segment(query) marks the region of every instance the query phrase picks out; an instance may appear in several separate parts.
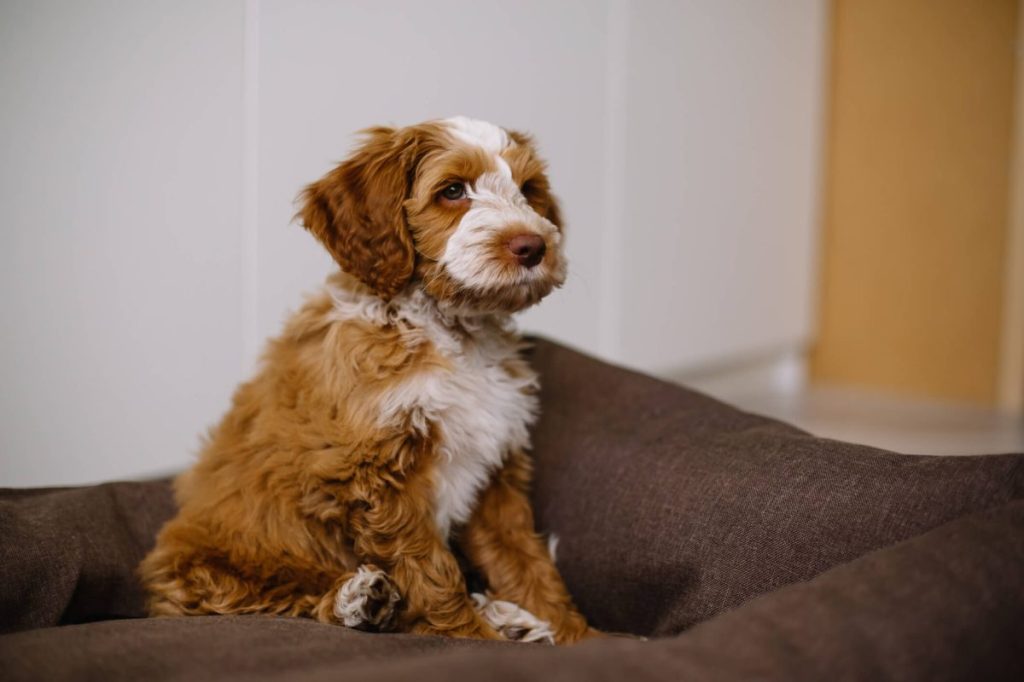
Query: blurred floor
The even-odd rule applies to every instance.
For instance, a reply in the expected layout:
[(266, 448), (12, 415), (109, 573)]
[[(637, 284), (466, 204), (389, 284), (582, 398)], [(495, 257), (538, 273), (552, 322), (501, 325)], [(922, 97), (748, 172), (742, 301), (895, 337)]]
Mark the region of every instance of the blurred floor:
[(769, 392), (736, 397), (731, 402), (748, 411), (769, 415), (794, 424), (814, 434), (836, 439), (862, 443), (909, 454), (955, 455), (1009, 452), (1024, 452), (1024, 419), (979, 407), (926, 402), (843, 388), (813, 387), (794, 394), (774, 393)]
[(770, 370), (754, 368), (738, 373), (733, 372), (682, 378), (683, 383), (747, 411), (767, 415), (793, 424), (816, 435), (865, 444), (909, 454), (954, 455), (1024, 452), (1024, 419), (995, 410), (969, 405), (913, 399), (859, 389), (818, 385), (806, 386), (796, 366), (777, 365)]

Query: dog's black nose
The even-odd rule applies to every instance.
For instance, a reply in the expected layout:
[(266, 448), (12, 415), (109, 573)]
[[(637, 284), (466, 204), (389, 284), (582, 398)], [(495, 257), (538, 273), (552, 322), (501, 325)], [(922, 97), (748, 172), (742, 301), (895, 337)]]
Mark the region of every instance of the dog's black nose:
[(516, 258), (519, 264), (528, 268), (532, 268), (541, 262), (546, 252), (546, 246), (542, 237), (534, 234), (519, 234), (511, 238), (507, 244), (508, 249)]

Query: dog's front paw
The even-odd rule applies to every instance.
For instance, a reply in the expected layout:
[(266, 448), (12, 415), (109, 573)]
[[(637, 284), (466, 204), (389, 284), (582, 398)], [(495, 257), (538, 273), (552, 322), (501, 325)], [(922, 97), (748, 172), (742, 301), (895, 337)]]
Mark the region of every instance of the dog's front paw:
[(551, 644), (555, 643), (554, 633), (549, 623), (538, 618), (528, 611), (511, 602), (499, 600), (492, 600), (483, 594), (473, 592), (472, 597), (475, 603), (477, 611), (484, 620), (503, 636), (507, 639), (524, 642), (541, 642)]
[(393, 625), (398, 602), (402, 599), (397, 589), (385, 572), (372, 565), (367, 564), (359, 567), (353, 576), (342, 585), (335, 598), (334, 614), (341, 623), (351, 628), (380, 631), (388, 630)]

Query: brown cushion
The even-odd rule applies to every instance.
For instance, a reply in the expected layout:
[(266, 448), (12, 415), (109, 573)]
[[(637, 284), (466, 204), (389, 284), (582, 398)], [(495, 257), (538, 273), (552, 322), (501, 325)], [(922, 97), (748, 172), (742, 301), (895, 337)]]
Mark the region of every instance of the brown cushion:
[(838, 564), (921, 533), (946, 522), (1024, 496), (1024, 456), (912, 457), (815, 437), (777, 421), (742, 412), (703, 395), (609, 365), (551, 343), (540, 342), (531, 360), (542, 376), (542, 416), (533, 436), (536, 461), (535, 503), (540, 527), (559, 535), (558, 564), (582, 611), (600, 628), (652, 635), (672, 635), (753, 597), (814, 576)]
[(118, 620), (35, 630), (0, 636), (0, 658), (3, 662), (2, 679), (8, 682), (19, 680), (76, 681), (90, 679), (112, 682), (169, 678), (193, 681), (226, 679), (233, 675), (240, 679), (296, 680), (319, 671), (334, 680), (351, 678), (345, 672), (363, 663), (371, 668), (383, 662), (462, 649), (473, 651), (496, 650), (520, 644), (394, 634), (376, 635), (319, 623), (309, 619), (248, 615)]
[[(874, 449), (815, 438), (778, 422), (746, 414), (691, 391), (610, 366), (543, 340), (532, 355), (543, 381), (543, 416), (535, 431), (536, 472), (535, 501), (540, 526), (560, 535), (559, 564), (579, 605), (597, 626), (612, 630), (661, 635), (673, 634), (755, 596), (809, 578), (835, 565), (973, 512), (1003, 504), (1024, 490), (1024, 456), (927, 458), (899, 456)], [(0, 492), (0, 629), (13, 630), (143, 614), (142, 597), (133, 570), (174, 508), (166, 482), (113, 484), (81, 489)]]
[(699, 680), (903, 680), (1020, 680), (1024, 674), (1024, 618), (1024, 501), (947, 524), (924, 535), (829, 570), (813, 580), (776, 591), (716, 617), (677, 637), (645, 642), (614, 640), (591, 641), (571, 649), (396, 635), (370, 635), (304, 620), (250, 616), (116, 621), (29, 631), (0, 637), (5, 680), (124, 680), (166, 678), (194, 680), (462, 680)]
[[(344, 671), (347, 679), (393, 681), (477, 679), (483, 669), (489, 681), (523, 680), (734, 681), (792, 682), (800, 680), (903, 681), (1017, 681), (1024, 678), (1024, 542), (1024, 501), (947, 524), (922, 536), (834, 568), (811, 581), (781, 589), (714, 618), (678, 636), (647, 642), (608, 640), (587, 642), (570, 649), (520, 648), (485, 652), (452, 652), (442, 656), (419, 657), (383, 664), (354, 666)], [(331, 679), (325, 671), (303, 678), (311, 681)]]
[(157, 530), (175, 511), (168, 481), (145, 483), (114, 483), (81, 488), (0, 491), (0, 632), (101, 619), (144, 615), (142, 591), (133, 571), (154, 542)]
[(678, 662), (675, 679), (870, 680), (1024, 680), (1024, 501), (1019, 501), (946, 524), (925, 534), (832, 569), (809, 582), (777, 590), (697, 626), (678, 639), (663, 643), (664, 656)]

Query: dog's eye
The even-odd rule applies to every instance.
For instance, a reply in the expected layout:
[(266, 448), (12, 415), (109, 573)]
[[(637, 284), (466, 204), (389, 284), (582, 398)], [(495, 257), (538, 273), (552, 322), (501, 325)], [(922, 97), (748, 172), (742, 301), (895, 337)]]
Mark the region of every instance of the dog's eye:
[(456, 201), (464, 198), (466, 194), (465, 185), (459, 181), (455, 183), (451, 183), (442, 190), (441, 195), (444, 198), (451, 201)]

